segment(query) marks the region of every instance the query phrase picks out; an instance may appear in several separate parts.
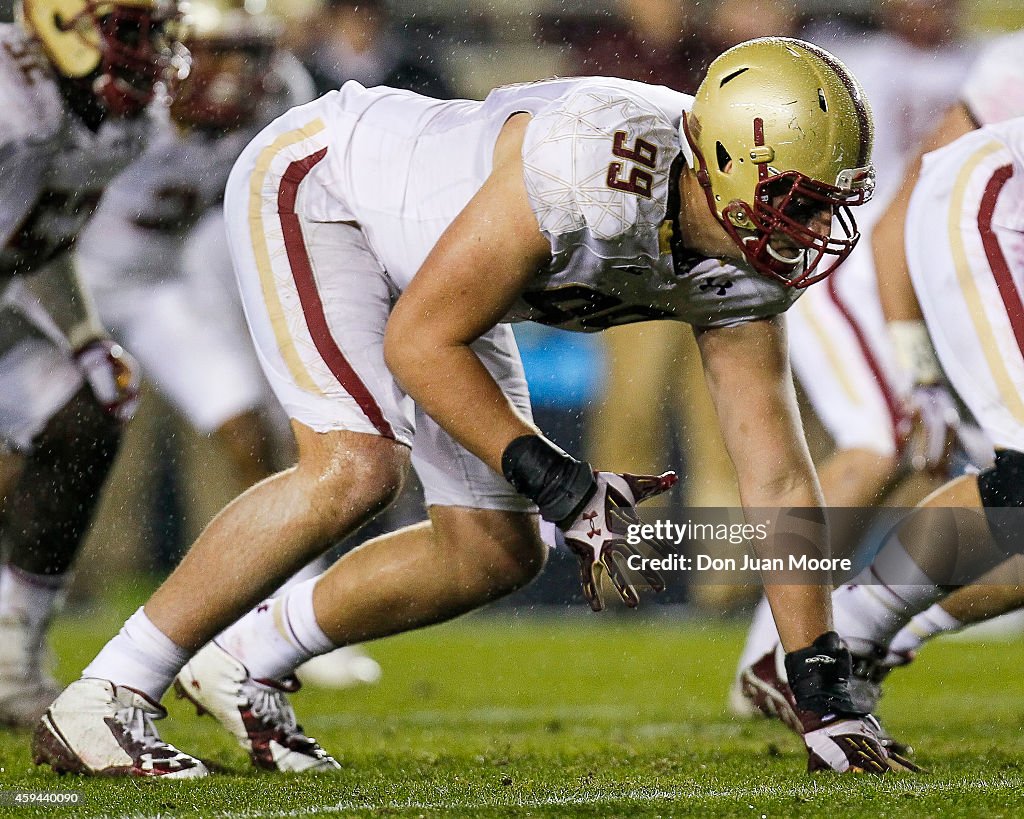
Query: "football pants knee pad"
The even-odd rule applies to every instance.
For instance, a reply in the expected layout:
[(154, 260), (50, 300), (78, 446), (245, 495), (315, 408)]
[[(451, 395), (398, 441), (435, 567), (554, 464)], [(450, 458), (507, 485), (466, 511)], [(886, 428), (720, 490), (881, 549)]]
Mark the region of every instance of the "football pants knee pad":
[[(1005, 449), (997, 451), (994, 465), (978, 474), (978, 488), (989, 526), (998, 548), (1010, 555), (1024, 552), (1024, 453), (1014, 450)], [(1021, 512), (1011, 512), (1013, 508), (1021, 509)]]

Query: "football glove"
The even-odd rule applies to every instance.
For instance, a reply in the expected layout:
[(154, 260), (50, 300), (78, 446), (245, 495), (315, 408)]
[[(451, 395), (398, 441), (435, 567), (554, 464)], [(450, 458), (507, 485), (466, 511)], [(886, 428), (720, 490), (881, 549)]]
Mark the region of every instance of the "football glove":
[(885, 749), (879, 736), (881, 729), (873, 716), (826, 715), (815, 719), (813, 724), (806, 724), (802, 737), (808, 752), (808, 772), (829, 771), (883, 775), (889, 772), (921, 772), (920, 767), (894, 751)]
[(91, 341), (73, 353), (74, 360), (90, 388), (95, 398), (105, 411), (122, 423), (131, 419), (138, 405), (140, 380), (139, 366), (135, 358), (120, 345), (110, 339), (103, 338)]
[(641, 524), (635, 508), (637, 504), (669, 490), (679, 478), (673, 471), (657, 476), (643, 476), (595, 471), (596, 489), (573, 519), (561, 526), (566, 544), (578, 558), (584, 594), (594, 612), (605, 608), (600, 589), (602, 575), (606, 575), (626, 606), (633, 608), (639, 604), (639, 596), (627, 573), (632, 570), (658, 593), (665, 588), (664, 580), (657, 571), (641, 567), (630, 570), (627, 563), (630, 556), (643, 556), (652, 551), (664, 557), (671, 553), (666, 543), (656, 538), (640, 539), (640, 543), (633, 545), (627, 541), (628, 527)]

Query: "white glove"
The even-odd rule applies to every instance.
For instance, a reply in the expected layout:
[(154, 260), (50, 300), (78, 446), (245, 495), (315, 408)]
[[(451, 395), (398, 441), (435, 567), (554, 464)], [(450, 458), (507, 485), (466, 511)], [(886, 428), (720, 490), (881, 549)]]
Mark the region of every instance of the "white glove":
[[(640, 603), (636, 588), (629, 581), (627, 560), (632, 555), (645, 556), (641, 545), (665, 557), (670, 553), (666, 544), (656, 539), (642, 539), (640, 544), (632, 545), (626, 541), (629, 526), (641, 524), (635, 509), (636, 504), (669, 490), (679, 479), (675, 472), (667, 472), (659, 476), (643, 476), (595, 471), (596, 487), (594, 493), (575, 517), (562, 528), (566, 544), (579, 559), (584, 593), (594, 612), (605, 608), (600, 592), (601, 575), (606, 573), (625, 604), (632, 608)], [(666, 587), (664, 581), (655, 570), (633, 569), (658, 593)]]

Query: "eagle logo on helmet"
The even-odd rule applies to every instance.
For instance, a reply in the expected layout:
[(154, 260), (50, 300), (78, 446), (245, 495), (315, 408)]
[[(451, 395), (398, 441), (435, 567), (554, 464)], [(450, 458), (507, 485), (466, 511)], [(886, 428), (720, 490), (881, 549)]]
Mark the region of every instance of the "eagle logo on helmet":
[(162, 84), (168, 88), (177, 76), (187, 73), (188, 53), (180, 44), (180, 13), (176, 0), (23, 0), (19, 15), (22, 23), (38, 42), (57, 74), (66, 79), (90, 84), (92, 91), (107, 112), (116, 116), (128, 117), (137, 115), (155, 98)]
[[(793, 38), (771, 37), (748, 41), (730, 49), (713, 61), (696, 93), (692, 111), (682, 119), (682, 137), (693, 151), (698, 181), (704, 189), (709, 208), (755, 270), (789, 286), (804, 287), (822, 279), (847, 257), (860, 238), (851, 208), (870, 199), (874, 185), (874, 172), (870, 161), (873, 139), (873, 123), (870, 108), (856, 79), (837, 58), (815, 45)], [(834, 221), (842, 235), (831, 235)], [(830, 256), (831, 264), (821, 265)]]

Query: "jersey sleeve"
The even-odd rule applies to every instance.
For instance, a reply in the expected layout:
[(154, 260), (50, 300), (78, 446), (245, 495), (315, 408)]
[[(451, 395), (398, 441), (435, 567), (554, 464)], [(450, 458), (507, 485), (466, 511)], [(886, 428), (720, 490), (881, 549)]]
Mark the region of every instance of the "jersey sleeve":
[(1019, 31), (993, 40), (985, 47), (970, 69), (961, 89), (961, 99), (980, 126), (985, 126), (1024, 115), (1024, 60), (1021, 55), (1024, 50), (1024, 31)]
[(555, 261), (582, 245), (602, 258), (632, 258), (657, 256), (659, 225), (665, 219), (669, 170), (678, 149), (673, 126), (662, 113), (615, 89), (598, 86), (576, 90), (535, 115), (528, 127), (523, 146), (524, 177), (529, 201), (543, 234), (550, 240)]

